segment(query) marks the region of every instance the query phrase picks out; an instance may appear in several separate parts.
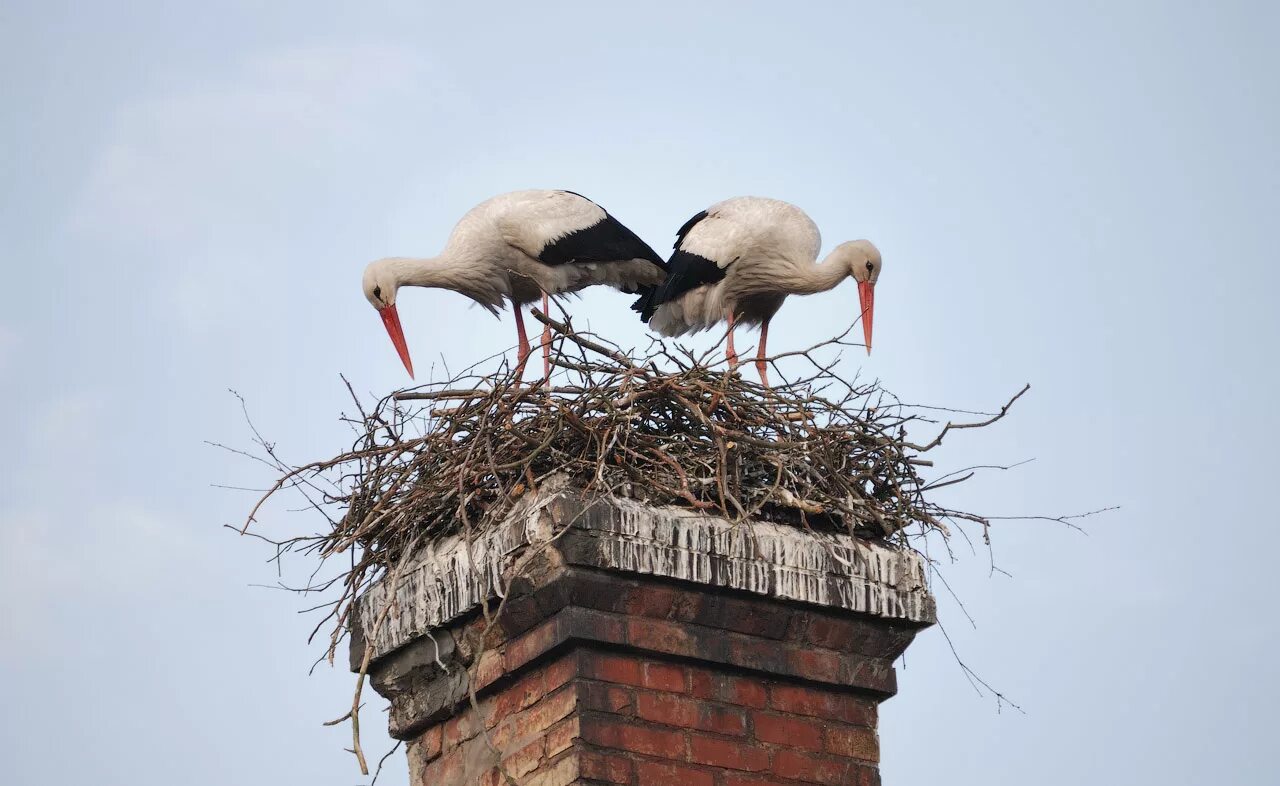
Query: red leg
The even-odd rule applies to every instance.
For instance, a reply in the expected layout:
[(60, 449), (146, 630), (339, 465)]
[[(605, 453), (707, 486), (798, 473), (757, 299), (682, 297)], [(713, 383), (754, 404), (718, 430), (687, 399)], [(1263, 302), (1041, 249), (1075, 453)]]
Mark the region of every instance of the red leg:
[(763, 385), (767, 388), (771, 387), (767, 377), (766, 350), (769, 322), (767, 318), (762, 324), (759, 344), (757, 354), (756, 365)]
[(514, 315), (518, 336), (518, 368), (521, 376), (531, 350), (524, 325), (521, 305), (512, 301)]
[(739, 365), (739, 359), (734, 346), (734, 334), (735, 318), (732, 308), (727, 313), (727, 343), (726, 354), (729, 366), (731, 372)]
[[(543, 337), (544, 379), (549, 380), (551, 373), (551, 362), (550, 358), (551, 348), (551, 330), (550, 326), (544, 324)], [(542, 301), (542, 309), (544, 316), (549, 317), (549, 296), (544, 291)]]

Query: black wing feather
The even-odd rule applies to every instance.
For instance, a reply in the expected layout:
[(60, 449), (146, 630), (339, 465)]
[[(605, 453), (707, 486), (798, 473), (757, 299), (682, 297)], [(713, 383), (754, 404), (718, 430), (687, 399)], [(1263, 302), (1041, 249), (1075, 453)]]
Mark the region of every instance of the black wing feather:
[[(635, 259), (645, 259), (666, 271), (666, 264), (653, 248), (606, 211), (604, 218), (595, 224), (564, 236), (546, 245), (538, 255), (538, 259), (545, 264), (552, 265), (625, 261)], [(577, 192), (565, 191), (584, 199), (588, 199)]]
[(695, 215), (678, 229), (673, 253), (667, 264), (667, 276), (663, 283), (644, 291), (631, 308), (640, 313), (642, 321), (647, 323), (659, 307), (700, 286), (717, 283), (725, 277), (725, 271), (711, 259), (680, 249), (680, 245), (695, 225), (707, 217), (708, 213), (704, 210)]

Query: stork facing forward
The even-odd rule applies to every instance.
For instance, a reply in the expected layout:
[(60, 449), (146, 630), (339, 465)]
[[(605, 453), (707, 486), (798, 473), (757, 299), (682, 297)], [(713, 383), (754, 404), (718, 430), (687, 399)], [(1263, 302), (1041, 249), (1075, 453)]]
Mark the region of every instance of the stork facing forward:
[(858, 283), (864, 336), (868, 355), (871, 351), (875, 285), (882, 265), (881, 254), (868, 240), (854, 240), (837, 245), (821, 264), (815, 264), (821, 245), (819, 229), (801, 208), (782, 201), (758, 197), (737, 197), (716, 204), (692, 217), (679, 230), (664, 282), (644, 292), (633, 306), (651, 327), (663, 335), (675, 336), (707, 329), (723, 321), (728, 323), (727, 354), (731, 367), (739, 364), (734, 345), (734, 327), (741, 323), (761, 326), (756, 363), (762, 382), (767, 386), (766, 347), (769, 323), (788, 295), (824, 292), (852, 276)]
[[(650, 246), (592, 201), (574, 192), (555, 190), (528, 190), (499, 195), (479, 204), (463, 216), (453, 230), (441, 254), (432, 258), (385, 258), (368, 264), (362, 281), (365, 297), (378, 311), (398, 353), (411, 377), (414, 371), (396, 307), (397, 290), (404, 285), (450, 289), (467, 296), (497, 316), (505, 301), (512, 302), (518, 338), (518, 365), (522, 369), (530, 353), (521, 307), (541, 298), (544, 314), (548, 309), (548, 296), (602, 283), (632, 294), (664, 281), (666, 264)], [(550, 327), (543, 330), (544, 373), (550, 375)]]

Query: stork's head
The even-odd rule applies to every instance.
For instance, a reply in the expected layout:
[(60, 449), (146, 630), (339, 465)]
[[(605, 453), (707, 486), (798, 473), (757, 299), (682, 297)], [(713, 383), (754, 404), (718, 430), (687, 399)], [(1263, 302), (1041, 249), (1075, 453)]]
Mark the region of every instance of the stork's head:
[(395, 348), (412, 379), (413, 367), (396, 308), (396, 296), (400, 283), (395, 258), (374, 261), (367, 266), (363, 275), (362, 286), (365, 297), (378, 311)]
[(880, 251), (868, 240), (856, 240), (841, 244), (837, 250), (849, 265), (851, 274), (857, 283), (860, 301), (860, 313), (862, 321), (867, 352), (871, 353), (874, 306), (874, 287), (881, 271), (882, 261)]

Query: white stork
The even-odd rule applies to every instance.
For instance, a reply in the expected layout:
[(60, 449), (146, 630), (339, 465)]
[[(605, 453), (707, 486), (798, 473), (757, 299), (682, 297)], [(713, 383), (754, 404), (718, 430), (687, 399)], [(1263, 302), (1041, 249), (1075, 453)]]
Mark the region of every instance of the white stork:
[(733, 341), (734, 326), (740, 322), (762, 326), (756, 362), (762, 382), (768, 386), (765, 358), (769, 323), (788, 295), (816, 293), (832, 289), (849, 276), (858, 282), (866, 352), (871, 352), (875, 283), (881, 271), (881, 255), (873, 244), (863, 239), (837, 245), (821, 264), (815, 264), (821, 245), (819, 229), (805, 212), (783, 201), (759, 197), (736, 197), (716, 204), (690, 218), (678, 231), (665, 282), (644, 292), (633, 307), (652, 328), (669, 337), (707, 329), (723, 321), (728, 321), (727, 354), (731, 367), (739, 364)]
[[(396, 308), (397, 290), (403, 285), (450, 289), (467, 296), (497, 316), (506, 299), (512, 301), (519, 343), (518, 365), (522, 369), (531, 351), (522, 317), (522, 306), (542, 299), (544, 314), (548, 308), (548, 295), (571, 292), (602, 283), (633, 294), (664, 280), (666, 264), (652, 248), (593, 201), (576, 193), (559, 190), (526, 190), (499, 195), (479, 204), (464, 215), (452, 231), (441, 254), (433, 258), (386, 258), (369, 263), (363, 274), (363, 292), (377, 310), (411, 378), (414, 372)], [(550, 327), (543, 334), (544, 372), (550, 375)]]

